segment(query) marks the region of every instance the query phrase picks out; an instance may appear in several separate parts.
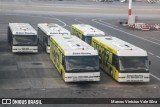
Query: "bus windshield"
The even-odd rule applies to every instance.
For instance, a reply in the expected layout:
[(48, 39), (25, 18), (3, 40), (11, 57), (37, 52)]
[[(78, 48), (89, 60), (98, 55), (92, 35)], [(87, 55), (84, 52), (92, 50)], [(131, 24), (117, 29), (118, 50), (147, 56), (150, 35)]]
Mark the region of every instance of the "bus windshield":
[(146, 57), (119, 57), (119, 67), (121, 71), (125, 71), (136, 70), (146, 70), (144, 71), (148, 70), (148, 66), (149, 66), (148, 62), (148, 58)]
[(67, 56), (66, 59), (66, 70), (69, 71), (82, 71), (80, 72), (87, 71), (93, 71), (91, 72), (99, 70), (99, 63), (98, 56)]
[(37, 44), (37, 35), (14, 35), (13, 38), (13, 44), (16, 45), (24, 45), (25, 44), (26, 45)]

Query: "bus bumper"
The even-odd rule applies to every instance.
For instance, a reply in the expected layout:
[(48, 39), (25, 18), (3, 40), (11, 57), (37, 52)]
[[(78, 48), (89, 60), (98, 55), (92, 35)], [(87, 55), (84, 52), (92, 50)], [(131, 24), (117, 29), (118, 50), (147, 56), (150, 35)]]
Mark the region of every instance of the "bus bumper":
[(120, 82), (149, 82), (150, 80), (150, 73), (119, 73), (119, 77), (117, 81)]
[(15, 53), (37, 53), (38, 51), (38, 46), (12, 46), (12, 52)]
[(91, 72), (93, 73), (89, 72), (91, 73), (65, 73), (65, 82), (79, 82), (92, 81), (100, 81), (100, 72)]

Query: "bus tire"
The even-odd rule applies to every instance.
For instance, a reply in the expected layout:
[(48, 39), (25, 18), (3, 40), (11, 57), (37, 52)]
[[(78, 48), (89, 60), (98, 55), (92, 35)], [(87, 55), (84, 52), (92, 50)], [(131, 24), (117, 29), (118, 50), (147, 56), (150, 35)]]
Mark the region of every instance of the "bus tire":
[(60, 75), (62, 75), (62, 69), (60, 72)]
[(113, 70), (111, 68), (109, 73), (112, 77), (113, 75)]
[(63, 73), (61, 69), (60, 75), (61, 73), (62, 79), (63, 77)]
[(12, 44), (10, 44), (10, 49), (12, 52)]

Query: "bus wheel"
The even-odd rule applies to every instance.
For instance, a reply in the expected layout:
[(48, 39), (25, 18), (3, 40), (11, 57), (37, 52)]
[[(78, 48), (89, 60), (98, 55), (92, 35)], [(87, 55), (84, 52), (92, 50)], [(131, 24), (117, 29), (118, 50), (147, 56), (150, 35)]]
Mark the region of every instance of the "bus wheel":
[(61, 69), (61, 73), (60, 73), (63, 78), (63, 74)]
[(110, 69), (110, 72), (109, 72), (112, 77), (113, 75), (113, 71), (114, 70)]
[(60, 72), (61, 76), (62, 74), (62, 69)]
[(12, 52), (12, 46), (11, 44), (10, 49)]

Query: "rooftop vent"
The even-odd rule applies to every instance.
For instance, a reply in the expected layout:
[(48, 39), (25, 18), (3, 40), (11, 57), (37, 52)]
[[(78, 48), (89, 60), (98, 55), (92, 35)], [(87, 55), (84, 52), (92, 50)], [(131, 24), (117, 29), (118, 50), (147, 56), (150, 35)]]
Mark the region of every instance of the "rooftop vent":
[(113, 40), (112, 37), (113, 36), (108, 35), (110, 36), (106, 36), (105, 39), (108, 40)]
[(132, 47), (127, 44), (121, 44), (114, 42), (113, 41), (113, 45), (114, 45), (121, 49), (128, 50), (132, 50), (134, 48)]
[(70, 47), (70, 48), (75, 49), (83, 49), (83, 50), (87, 48), (85, 47), (84, 46), (73, 41), (69, 41), (68, 44)]
[(25, 25), (19, 24), (18, 23), (17, 28), (23, 30), (27, 30), (29, 28)]
[[(63, 38), (67, 39), (71, 39), (73, 37), (69, 36), (63, 36)], [(67, 42), (71, 42), (73, 41), (69, 41)]]
[(58, 30), (56, 31), (60, 30), (59, 26), (57, 24), (51, 23), (46, 25), (52, 30)]

